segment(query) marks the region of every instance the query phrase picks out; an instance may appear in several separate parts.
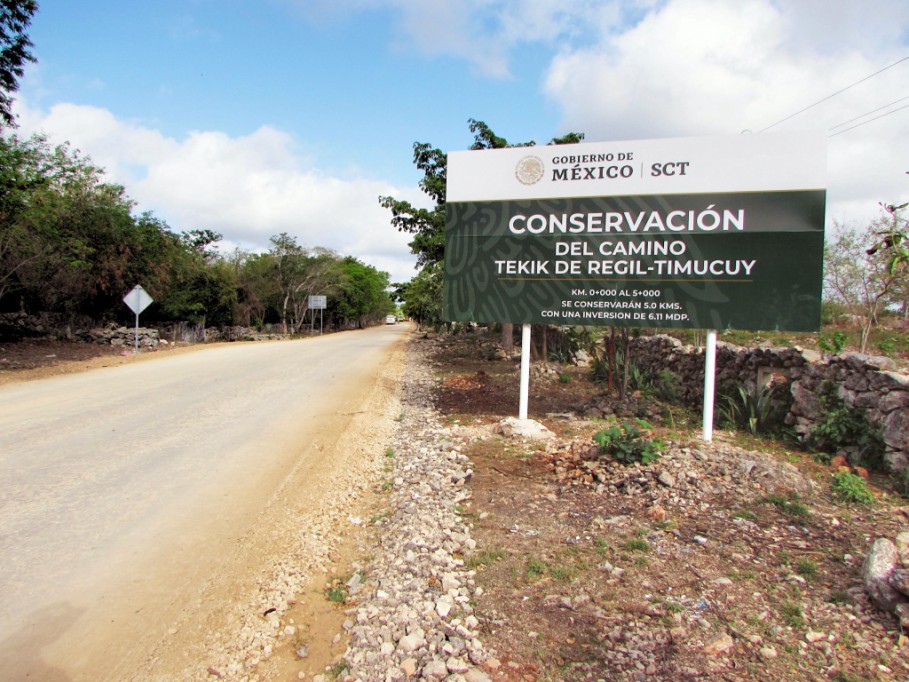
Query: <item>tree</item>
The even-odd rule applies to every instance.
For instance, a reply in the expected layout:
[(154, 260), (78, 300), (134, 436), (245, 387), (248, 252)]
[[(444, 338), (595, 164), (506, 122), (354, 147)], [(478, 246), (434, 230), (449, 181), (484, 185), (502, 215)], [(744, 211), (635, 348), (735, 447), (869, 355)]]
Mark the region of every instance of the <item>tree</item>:
[(833, 237), (825, 246), (824, 263), (825, 290), (829, 299), (841, 304), (861, 325), (861, 352), (865, 352), (871, 332), (879, 317), (905, 273), (905, 267), (892, 267), (891, 258), (886, 251), (875, 247), (880, 231), (887, 229), (888, 219), (883, 216), (873, 223), (868, 230), (861, 231), (851, 230), (840, 224), (834, 224)]
[(32, 44), (27, 35), (26, 31), (38, 6), (36, 0), (0, 0), (0, 120), (7, 126), (14, 126), (14, 117), (12, 113), (12, 94), (18, 91), (18, 80), (23, 76), (25, 63), (36, 61), (30, 50)]
[[(425, 310), (436, 309), (441, 322), (442, 280), (446, 214), (447, 155), (426, 143), (415, 142), (414, 147), (414, 163), (424, 174), (419, 187), (436, 203), (432, 209), (416, 208), (408, 202), (388, 196), (378, 197), (382, 206), (392, 211), (392, 225), (400, 231), (415, 235), (410, 244), (411, 250), (417, 257), (417, 266), (426, 271), (419, 287), (413, 289), (424, 295), (430, 292), (439, 298), (431, 306), (422, 301), (421, 306), (426, 305)], [(470, 149), (474, 150), (534, 146), (533, 141), (509, 145), (506, 139), (496, 135), (486, 123), (473, 119), (468, 119), (469, 130), (475, 137)], [(562, 144), (578, 142), (584, 139), (584, 133), (569, 133), (560, 138), (554, 138), (549, 144)], [(507, 337), (510, 344), (511, 330), (506, 332), (503, 324), (503, 340)]]
[(442, 285), (442, 266), (439, 262), (425, 266), (418, 273), (410, 282), (397, 287), (404, 301), (402, 312), (408, 317), (416, 321), (420, 330), (427, 326), (436, 327), (442, 323), (441, 289)]
[(339, 264), (340, 277), (335, 289), (335, 294), (329, 308), (329, 314), (335, 318), (337, 326), (341, 327), (354, 323), (359, 329), (382, 318), (394, 311), (394, 305), (387, 291), (389, 284), (388, 274), (363, 263), (352, 257), (345, 257)]

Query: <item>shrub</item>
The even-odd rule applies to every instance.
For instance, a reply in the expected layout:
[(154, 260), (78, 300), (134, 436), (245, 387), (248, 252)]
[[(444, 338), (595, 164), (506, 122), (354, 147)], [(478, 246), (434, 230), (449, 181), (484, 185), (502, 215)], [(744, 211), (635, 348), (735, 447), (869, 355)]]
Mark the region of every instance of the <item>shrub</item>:
[(637, 462), (644, 464), (657, 460), (665, 447), (661, 440), (653, 439), (653, 426), (640, 418), (632, 421), (614, 425), (598, 432), (593, 436), (593, 440), (600, 446), (600, 455), (607, 454), (626, 464)]
[(874, 497), (863, 478), (851, 472), (845, 471), (838, 471), (833, 474), (832, 489), (834, 496), (845, 503), (856, 504), (862, 504), (870, 507), (874, 501)]
[(670, 370), (662, 369), (654, 383), (655, 392), (658, 398), (671, 402), (676, 402), (680, 399), (681, 393), (681, 377), (676, 373)]
[(818, 451), (834, 453), (844, 448), (853, 447), (858, 448), (860, 463), (872, 469), (880, 469), (883, 460), (884, 442), (878, 431), (871, 426), (862, 410), (848, 407), (834, 394), (832, 385), (827, 384), (817, 397), (824, 412), (823, 416), (811, 429), (808, 440), (809, 446)]
[(818, 345), (823, 351), (830, 352), (837, 354), (841, 353), (844, 349), (848, 340), (848, 335), (842, 331), (835, 331), (829, 335), (823, 334), (819, 336)]

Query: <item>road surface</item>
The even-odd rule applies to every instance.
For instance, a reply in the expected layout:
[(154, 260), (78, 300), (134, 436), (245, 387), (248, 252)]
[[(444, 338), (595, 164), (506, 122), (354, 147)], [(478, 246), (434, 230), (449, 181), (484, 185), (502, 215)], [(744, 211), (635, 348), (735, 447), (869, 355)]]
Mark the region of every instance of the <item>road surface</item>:
[(181, 611), (192, 607), (203, 583), (227, 561), (232, 546), (248, 535), (291, 472), (304, 466), (309, 487), (299, 494), (318, 497), (320, 481), (331, 475), (332, 445), (353, 415), (370, 407), (363, 404), (391, 352), (404, 341), (404, 326), (396, 325), (296, 341), (231, 344), (78, 374), (0, 386), (0, 677), (5, 680), (81, 680), (126, 679)]

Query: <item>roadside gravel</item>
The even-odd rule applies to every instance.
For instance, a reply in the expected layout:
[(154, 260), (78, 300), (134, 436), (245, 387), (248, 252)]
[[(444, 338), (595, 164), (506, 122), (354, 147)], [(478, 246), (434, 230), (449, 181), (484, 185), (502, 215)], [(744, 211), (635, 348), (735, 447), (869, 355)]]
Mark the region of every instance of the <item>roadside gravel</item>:
[(391, 480), (393, 490), (386, 516), (378, 522), (379, 536), (373, 559), (364, 576), (365, 589), (357, 596), (358, 605), (344, 625), (352, 637), (344, 659), (349, 667), (346, 679), (366, 682), (414, 679), (478, 682), (490, 679), (483, 668), (497, 664), (477, 637), (479, 624), (470, 603), (480, 590), (474, 582), (475, 572), (466, 568), (463, 556), (475, 548), (469, 525), (461, 515), (461, 506), (472, 497), (467, 484), (473, 475), (468, 458), (462, 454), (457, 426), (445, 427), (432, 406), (431, 393), (436, 383), (420, 344), (410, 344), (406, 371), (403, 377), (402, 415), (390, 449), (396, 463)]

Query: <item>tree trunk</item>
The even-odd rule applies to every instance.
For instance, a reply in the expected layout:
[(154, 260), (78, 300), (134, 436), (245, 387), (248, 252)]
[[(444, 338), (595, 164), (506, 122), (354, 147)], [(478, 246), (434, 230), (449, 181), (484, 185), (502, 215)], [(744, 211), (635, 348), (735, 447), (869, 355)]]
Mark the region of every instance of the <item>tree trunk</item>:
[(514, 326), (513, 323), (502, 323), (502, 329), (501, 344), (506, 351), (511, 354), (514, 348), (513, 333)]

